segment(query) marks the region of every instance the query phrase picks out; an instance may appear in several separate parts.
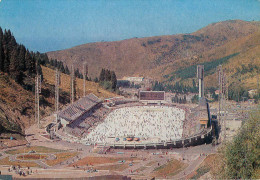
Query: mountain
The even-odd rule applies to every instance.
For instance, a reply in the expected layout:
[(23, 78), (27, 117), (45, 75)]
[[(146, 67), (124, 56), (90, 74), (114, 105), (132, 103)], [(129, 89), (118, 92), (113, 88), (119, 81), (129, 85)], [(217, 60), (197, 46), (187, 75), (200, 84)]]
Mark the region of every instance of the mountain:
[[(260, 22), (250, 22), (239, 20), (230, 20), (211, 24), (193, 33), (142, 38), (136, 38), (112, 42), (101, 42), (85, 44), (64, 50), (49, 52), (47, 54), (49, 58), (61, 60), (68, 65), (73, 64), (81, 70), (83, 62), (87, 62), (89, 67), (89, 75), (93, 78), (98, 77), (102, 68), (107, 68), (115, 71), (119, 79), (125, 76), (143, 76), (166, 82), (173, 83), (180, 80), (184, 83), (189, 83), (192, 81), (181, 79), (175, 74), (182, 70), (201, 63), (214, 62), (210, 64), (212, 68), (206, 76), (210, 76), (205, 80), (211, 84), (217, 82), (208, 80), (213, 78), (214, 73), (213, 68), (222, 63), (227, 67), (231, 66), (233, 72), (244, 62), (246, 66), (250, 63), (259, 66), (259, 62), (257, 60), (259, 56), (259, 34)], [(234, 63), (235, 65), (230, 65)]]

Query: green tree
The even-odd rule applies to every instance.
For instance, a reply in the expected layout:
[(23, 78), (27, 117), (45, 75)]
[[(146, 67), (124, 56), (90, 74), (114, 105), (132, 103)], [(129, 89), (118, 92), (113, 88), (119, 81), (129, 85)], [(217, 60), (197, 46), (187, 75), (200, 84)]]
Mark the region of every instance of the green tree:
[(10, 65), (9, 53), (10, 53), (7, 47), (8, 40), (6, 35), (4, 34), (2, 45), (3, 47), (4, 60), (3, 63), (3, 71), (9, 73), (9, 63)]
[(20, 45), (18, 59), (19, 57), (19, 68), (23, 71), (27, 70), (26, 69), (25, 56), (26, 52), (26, 48), (22, 45)]
[(186, 95), (184, 95), (183, 102), (185, 105), (187, 102)]
[(3, 32), (1, 26), (0, 28), (0, 71), (3, 71), (4, 67), (4, 59), (3, 44)]
[(68, 74), (69, 76), (70, 72), (67, 65), (66, 64), (65, 70), (65, 74)]
[(15, 79), (19, 72), (18, 71), (19, 62), (18, 61), (18, 49), (16, 48), (12, 50), (10, 57), (10, 61), (9, 70), (10, 76), (14, 79)]
[(3, 38), (3, 32), (1, 26), (0, 28), (0, 42), (2, 42)]
[(98, 78), (96, 77), (95, 76), (94, 82), (98, 83), (96, 82), (98, 82)]
[(111, 74), (110, 70), (106, 69), (105, 70), (105, 81), (111, 81)]
[(2, 46), (2, 43), (0, 39), (0, 71), (4, 71), (4, 54)]
[(63, 63), (64, 62), (61, 62), (60, 71), (63, 73), (65, 73), (65, 69)]
[(112, 88), (115, 92), (117, 85), (117, 79), (116, 75), (114, 71), (112, 71), (111, 76)]
[(199, 100), (198, 95), (194, 95), (191, 100), (193, 104), (194, 103), (198, 103), (198, 98)]
[(225, 170), (222, 174), (225, 179), (259, 179), (260, 157), (259, 159), (260, 139), (260, 109), (258, 106), (258, 109), (250, 115), (250, 117), (243, 125), (239, 132), (230, 143), (225, 146), (225, 150), (223, 151), (224, 155), (224, 159), (223, 168)]
[(105, 69), (102, 68), (101, 73), (100, 71), (99, 81), (101, 81), (101, 82), (105, 80)]
[(28, 49), (25, 54), (25, 67), (27, 68), (25, 68), (27, 72), (28, 75), (30, 71), (31, 72), (33, 67), (32, 64), (32, 57)]

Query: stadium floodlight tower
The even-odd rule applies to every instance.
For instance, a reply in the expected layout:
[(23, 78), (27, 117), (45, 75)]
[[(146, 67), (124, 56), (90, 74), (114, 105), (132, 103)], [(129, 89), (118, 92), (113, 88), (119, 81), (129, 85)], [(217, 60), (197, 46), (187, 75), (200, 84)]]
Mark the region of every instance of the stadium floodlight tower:
[(197, 68), (197, 77), (199, 80), (199, 99), (203, 97), (204, 95), (204, 81), (203, 83), (204, 75), (204, 65), (198, 65)]

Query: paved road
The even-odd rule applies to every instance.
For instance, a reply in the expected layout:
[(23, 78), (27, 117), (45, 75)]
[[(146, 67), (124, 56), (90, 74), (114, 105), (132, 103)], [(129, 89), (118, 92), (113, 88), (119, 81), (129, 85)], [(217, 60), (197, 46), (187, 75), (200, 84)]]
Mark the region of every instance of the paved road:
[(203, 162), (206, 157), (207, 156), (200, 156), (198, 157), (197, 158), (197, 159), (189, 164), (189, 166), (182, 171), (176, 175), (170, 178), (175, 179), (183, 179), (188, 175), (197, 169), (202, 162)]

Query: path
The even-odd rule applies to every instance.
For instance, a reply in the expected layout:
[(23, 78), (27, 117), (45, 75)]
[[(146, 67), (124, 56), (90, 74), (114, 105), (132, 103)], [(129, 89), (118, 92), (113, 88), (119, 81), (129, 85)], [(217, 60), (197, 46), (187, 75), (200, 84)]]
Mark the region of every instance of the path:
[(182, 171), (176, 175), (170, 178), (175, 179), (183, 179), (188, 175), (197, 169), (204, 160), (207, 157), (205, 156), (199, 156), (196, 160), (189, 164), (189, 166)]

